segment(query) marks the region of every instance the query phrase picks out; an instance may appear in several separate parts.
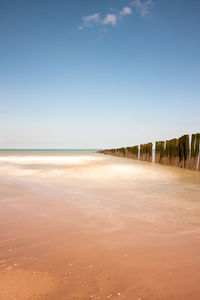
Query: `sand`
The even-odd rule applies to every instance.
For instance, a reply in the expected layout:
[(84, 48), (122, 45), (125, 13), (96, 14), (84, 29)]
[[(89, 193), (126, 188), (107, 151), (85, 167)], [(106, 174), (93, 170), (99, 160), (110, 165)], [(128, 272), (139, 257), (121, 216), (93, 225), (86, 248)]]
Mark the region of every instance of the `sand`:
[(114, 157), (91, 153), (57, 158), (49, 157), (18, 157), (0, 158), (0, 300), (50, 299), (69, 300), (100, 299), (155, 300), (200, 299), (200, 174), (196, 172)]

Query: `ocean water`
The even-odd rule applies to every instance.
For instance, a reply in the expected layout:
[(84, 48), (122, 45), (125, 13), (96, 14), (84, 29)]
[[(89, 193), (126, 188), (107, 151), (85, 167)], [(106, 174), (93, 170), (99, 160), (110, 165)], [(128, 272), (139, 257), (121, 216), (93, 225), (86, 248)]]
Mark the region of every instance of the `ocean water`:
[(120, 298), (128, 300), (137, 299), (184, 299), (199, 299), (200, 291), (199, 285), (200, 247), (200, 176), (198, 172), (111, 156), (98, 154), (95, 150), (0, 150), (0, 159), (0, 299), (32, 299), (35, 294), (37, 299), (45, 299), (47, 293), (49, 299), (90, 299), (90, 295), (94, 299)]
[(62, 156), (77, 155), (96, 153), (96, 152), (98, 149), (65, 149), (0, 149), (0, 156), (5, 157), (11, 156), (11, 157), (30, 156), (43, 156), (41, 157), (48, 156)]
[[(91, 150), (83, 149), (85, 150), (75, 149), (66, 149), (62, 150), (52, 149), (48, 150), (44, 149), (40, 149), (36, 150), (32, 149), (28, 150), (24, 149), (20, 150), (14, 150), (0, 150), (0, 173), (4, 174), (14, 174), (15, 171), (24, 169), (24, 173), (26, 175), (28, 170), (35, 170), (36, 174), (40, 170), (53, 171), (51, 170), (67, 169), (73, 166), (80, 166), (84, 164), (90, 163), (96, 160), (95, 154), (97, 150)], [(23, 170), (20, 174), (23, 175)]]
[[(49, 195), (53, 194), (68, 197), (73, 195), (73, 201), (80, 201), (85, 202), (87, 207), (89, 201), (91, 205), (97, 204), (103, 207), (116, 210), (120, 207), (124, 209), (128, 207), (132, 216), (142, 217), (151, 220), (159, 220), (163, 223), (168, 222), (168, 218), (174, 218), (178, 223), (183, 217), (182, 213), (187, 211), (189, 215), (183, 214), (186, 222), (181, 224), (185, 225), (190, 223), (190, 212), (195, 213), (192, 217), (191, 224), (198, 218), (198, 213), (200, 189), (200, 173), (187, 170), (183, 170), (178, 168), (165, 166), (104, 155), (96, 153), (96, 150), (0, 150), (0, 177), (1, 183), (6, 183), (25, 186), (32, 190), (38, 190), (42, 193)], [(176, 210), (177, 214), (175, 218), (173, 208), (180, 206), (180, 211)]]

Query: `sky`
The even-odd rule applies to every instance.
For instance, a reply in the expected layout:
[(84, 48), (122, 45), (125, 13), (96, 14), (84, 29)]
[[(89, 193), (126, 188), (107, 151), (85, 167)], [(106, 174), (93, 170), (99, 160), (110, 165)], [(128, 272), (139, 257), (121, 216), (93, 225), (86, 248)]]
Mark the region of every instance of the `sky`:
[(0, 148), (103, 148), (127, 146), (178, 137), (184, 134), (200, 132), (200, 0), (194, 0), (33, 0), (0, 0)]

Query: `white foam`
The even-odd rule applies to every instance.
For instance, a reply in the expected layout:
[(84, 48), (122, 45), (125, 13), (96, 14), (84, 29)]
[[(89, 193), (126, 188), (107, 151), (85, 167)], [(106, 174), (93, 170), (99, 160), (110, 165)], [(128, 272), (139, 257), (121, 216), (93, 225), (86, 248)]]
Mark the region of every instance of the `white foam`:
[(34, 165), (32, 164), (38, 165), (36, 164), (49, 165), (59, 165), (57, 164), (64, 165), (75, 165), (86, 164), (89, 162), (93, 162), (98, 161), (104, 159), (101, 157), (85, 156), (81, 155), (83, 156), (21, 156), (23, 157), (15, 156), (6, 156), (0, 157), (0, 163), (26, 165), (24, 164), (30, 165), (28, 164)]

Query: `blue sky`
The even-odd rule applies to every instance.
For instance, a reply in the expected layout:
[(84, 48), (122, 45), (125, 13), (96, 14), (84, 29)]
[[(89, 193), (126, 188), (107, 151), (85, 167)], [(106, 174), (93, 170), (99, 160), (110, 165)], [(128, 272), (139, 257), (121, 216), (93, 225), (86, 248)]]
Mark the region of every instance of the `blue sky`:
[(0, 148), (102, 148), (123, 146), (176, 137), (186, 133), (200, 132), (200, 0), (194, 0), (135, 0), (59, 0), (55, 1), (51, 0), (0, 0)]

